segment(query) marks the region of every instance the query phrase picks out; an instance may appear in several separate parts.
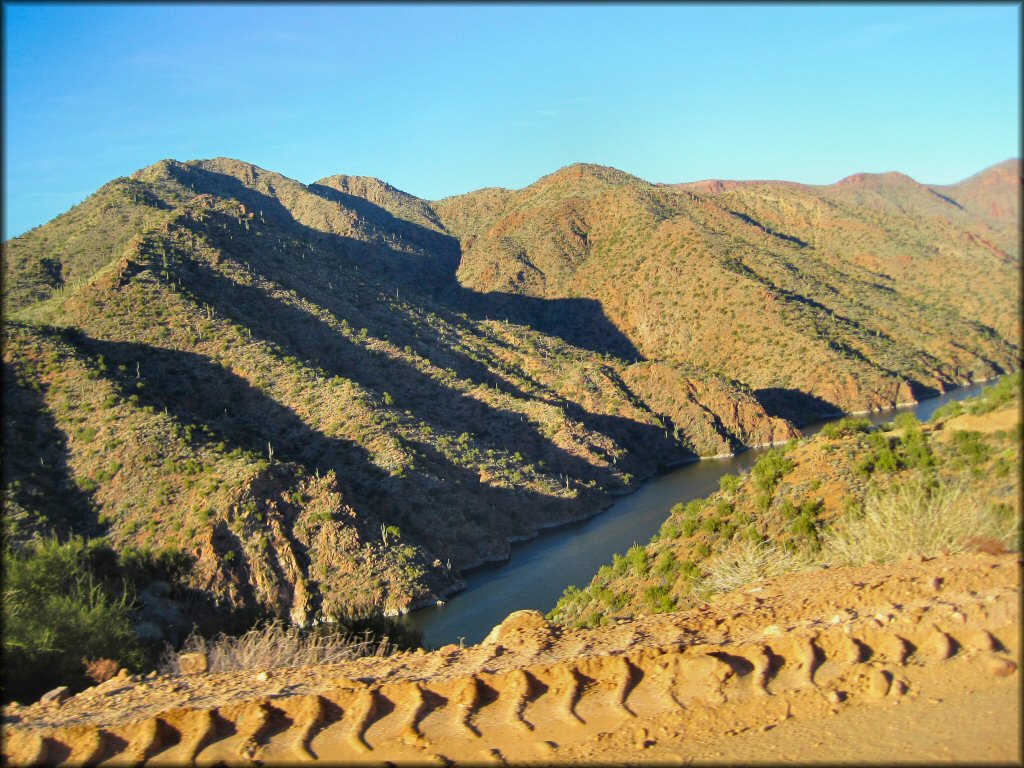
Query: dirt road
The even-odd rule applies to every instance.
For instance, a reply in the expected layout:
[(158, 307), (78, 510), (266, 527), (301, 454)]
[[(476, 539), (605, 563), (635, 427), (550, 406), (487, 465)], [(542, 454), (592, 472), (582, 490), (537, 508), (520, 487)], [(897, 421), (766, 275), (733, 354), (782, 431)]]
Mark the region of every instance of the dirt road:
[(1019, 761), (1019, 561), (1016, 555), (973, 554), (883, 566), (821, 570), (787, 577), (723, 596), (701, 609), (652, 617), (591, 630), (569, 630), (550, 625), (534, 612), (514, 613), (480, 645), (365, 659), (328, 666), (108, 681), (57, 706), (35, 706), (5, 710), (3, 753), (9, 763), (196, 764), (291, 763), (305, 758), (348, 763), (452, 763), (824, 762)]

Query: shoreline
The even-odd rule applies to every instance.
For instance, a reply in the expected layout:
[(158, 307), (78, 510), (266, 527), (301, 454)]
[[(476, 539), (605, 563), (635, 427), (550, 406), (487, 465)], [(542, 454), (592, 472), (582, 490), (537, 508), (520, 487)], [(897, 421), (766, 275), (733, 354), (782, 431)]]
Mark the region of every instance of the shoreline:
[[(608, 510), (620, 499), (633, 494), (653, 478), (683, 467), (705, 461), (733, 458), (749, 450), (774, 447), (787, 444), (790, 440), (780, 440), (743, 447), (735, 452), (719, 454), (712, 456), (697, 456), (663, 464), (628, 487), (602, 492), (610, 499), (596, 509), (570, 519), (539, 525), (533, 533), (506, 539), (510, 551), (507, 556), (481, 560), (459, 568), (459, 583), (441, 592), (434, 597), (413, 602), (407, 610), (388, 614), (392, 616), (403, 616), (424, 608), (443, 606), (450, 597), (465, 591), (468, 587), (464, 574), (488, 567), (497, 567), (510, 561), (512, 556), (512, 545), (532, 540), (545, 532), (587, 521)], [(936, 399), (962, 388), (997, 380), (1000, 376), (996, 376), (972, 381), (928, 398), (907, 403), (898, 403), (888, 408), (851, 412), (837, 411), (834, 415), (807, 422), (802, 425), (833, 422), (845, 417), (893, 411), (903, 407), (920, 405), (925, 402)], [(795, 439), (805, 439), (802, 434)]]

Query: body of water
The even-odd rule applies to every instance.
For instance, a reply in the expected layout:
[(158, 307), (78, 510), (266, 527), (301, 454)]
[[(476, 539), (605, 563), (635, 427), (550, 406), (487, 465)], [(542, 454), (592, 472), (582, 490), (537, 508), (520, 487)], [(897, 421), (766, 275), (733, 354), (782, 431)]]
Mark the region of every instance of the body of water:
[[(726, 473), (739, 474), (749, 469), (766, 449), (750, 449), (734, 457), (707, 460), (688, 464), (656, 476), (606, 510), (586, 520), (542, 532), (537, 537), (513, 545), (509, 561), (475, 568), (464, 575), (468, 588), (451, 597), (444, 605), (421, 609), (402, 618), (411, 627), (423, 633), (425, 643), (437, 647), (451, 643), (477, 644), (512, 611), (527, 609), (549, 612), (568, 585), (586, 586), (600, 566), (611, 563), (613, 553), (623, 554), (633, 543), (646, 544), (665, 521), (673, 504), (707, 496), (718, 490), (720, 477)], [(924, 422), (944, 403), (976, 395), (995, 381), (972, 384), (910, 406), (862, 415), (876, 425), (892, 420), (898, 413), (911, 412)], [(827, 421), (806, 425), (801, 431), (808, 436), (818, 431)]]

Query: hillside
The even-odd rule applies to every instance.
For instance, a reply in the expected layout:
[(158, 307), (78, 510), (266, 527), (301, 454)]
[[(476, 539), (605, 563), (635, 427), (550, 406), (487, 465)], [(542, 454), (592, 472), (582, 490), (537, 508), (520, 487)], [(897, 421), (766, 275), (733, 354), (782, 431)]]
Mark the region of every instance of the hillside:
[[(941, 195), (902, 175), (863, 176), (821, 188), (778, 182), (717, 182), (658, 186), (601, 166), (579, 165), (567, 167), (516, 193), (479, 192), (436, 203), (441, 220), (464, 245), (458, 280), (473, 291), (506, 292), (550, 299), (583, 298), (599, 301), (607, 317), (643, 357), (716, 370), (747, 385), (770, 411), (801, 423), (816, 415), (882, 408), (1017, 367), (1019, 245), (1017, 199), (1020, 177), (1001, 165), (976, 177), (987, 180), (984, 194), (1001, 199), (1000, 220), (975, 214), (978, 182), (969, 180)], [(952, 195), (962, 195), (968, 204), (957, 204)]]
[(954, 544), (997, 551), (1017, 546), (1020, 527), (1020, 376), (1019, 372), (1004, 379), (975, 399), (947, 404), (923, 425), (907, 414), (876, 430), (866, 420), (846, 419), (826, 425), (818, 434), (763, 453), (748, 475), (723, 476), (719, 493), (675, 506), (658, 534), (645, 546), (636, 545), (601, 569), (584, 589), (570, 586), (550, 615), (554, 621), (575, 626), (595, 626), (621, 619), (691, 607), (757, 580), (819, 564), (856, 564), (873, 559), (888, 561), (902, 552), (934, 555)]
[[(240, 611), (258, 606), (302, 624), (331, 613), (410, 610), (460, 586), (460, 569), (508, 555), (509, 541), (594, 512), (661, 466), (792, 439), (799, 424), (827, 411), (879, 408), (1018, 367), (1017, 248), (1001, 250), (1012, 228), (1017, 176), (1002, 172), (963, 182), (964, 202), (948, 220), (924, 210), (889, 211), (871, 202), (792, 185), (726, 185), (709, 192), (653, 185), (613, 169), (573, 165), (518, 191), (488, 189), (437, 202), (420, 200), (374, 178), (335, 175), (307, 185), (234, 159), (164, 161), (110, 183), (62, 217), (4, 244), (4, 537), (11, 547), (52, 530), (107, 538), (119, 551), (175, 549), (191, 560), (170, 596), (194, 610)], [(163, 616), (163, 631), (172, 638), (188, 627)]]
[[(163, 162), (109, 185), (65, 216), (5, 246), (7, 316), (4, 349), (6, 537), (16, 542), (46, 530), (108, 536), (118, 549), (178, 548), (194, 560), (183, 588), (213, 597), (220, 611), (261, 605), (301, 623), (326, 613), (373, 609), (400, 612), (459, 585), (458, 569), (507, 555), (509, 540), (598, 511), (617, 492), (667, 464), (792, 437), (792, 425), (770, 416), (744, 387), (711, 372), (655, 363), (635, 364), (503, 319), (470, 316), (441, 298), (457, 265), (458, 245), (450, 236), (427, 228), (430, 211), (378, 181), (336, 177), (309, 187), (234, 160)], [(637, 392), (656, 376), (672, 384), (648, 402)], [(32, 270), (48, 252), (61, 269)]]

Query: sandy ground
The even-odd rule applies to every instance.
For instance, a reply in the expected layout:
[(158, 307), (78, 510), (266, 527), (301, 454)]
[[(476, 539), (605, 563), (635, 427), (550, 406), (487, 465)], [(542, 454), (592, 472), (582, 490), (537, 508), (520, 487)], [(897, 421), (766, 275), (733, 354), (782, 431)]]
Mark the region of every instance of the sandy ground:
[(702, 608), (590, 630), (564, 630), (531, 611), (513, 614), (480, 645), (359, 660), (328, 666), (108, 681), (59, 705), (9, 708), (4, 711), (4, 757), (11, 763), (275, 764), (305, 759), (368, 764), (812, 762), (1020, 762), (1019, 637), (1020, 570), (1018, 556), (975, 554), (882, 566), (823, 570), (793, 575), (724, 596)]

